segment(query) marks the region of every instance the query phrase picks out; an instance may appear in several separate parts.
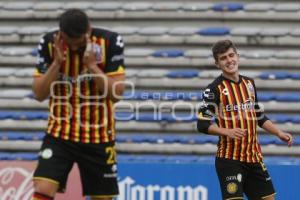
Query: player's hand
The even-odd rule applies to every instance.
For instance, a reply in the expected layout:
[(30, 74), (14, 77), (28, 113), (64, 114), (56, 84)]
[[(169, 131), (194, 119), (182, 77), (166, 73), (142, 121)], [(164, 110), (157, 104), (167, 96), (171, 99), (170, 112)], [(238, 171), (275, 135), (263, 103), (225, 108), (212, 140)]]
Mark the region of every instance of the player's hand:
[(54, 35), (54, 62), (58, 65), (56, 66), (60, 66), (63, 61), (65, 60), (65, 56), (66, 56), (64, 51), (63, 44), (63, 40), (60, 32), (57, 33), (59, 34)]
[(282, 141), (286, 142), (289, 147), (293, 145), (293, 140), (294, 142), (293, 136), (289, 133), (284, 132), (280, 132), (278, 135), (278, 136)]
[(235, 128), (233, 129), (229, 129), (228, 128), (227, 133), (226, 135), (232, 139), (236, 139), (241, 140), (245, 135), (246, 137), (246, 133), (247, 131), (248, 130), (239, 128)]
[(86, 48), (83, 57), (83, 63), (86, 69), (84, 70), (89, 71), (93, 71), (92, 69), (97, 67), (96, 53), (94, 51), (94, 45), (96, 44), (92, 43), (92, 42), (88, 34), (86, 36)]

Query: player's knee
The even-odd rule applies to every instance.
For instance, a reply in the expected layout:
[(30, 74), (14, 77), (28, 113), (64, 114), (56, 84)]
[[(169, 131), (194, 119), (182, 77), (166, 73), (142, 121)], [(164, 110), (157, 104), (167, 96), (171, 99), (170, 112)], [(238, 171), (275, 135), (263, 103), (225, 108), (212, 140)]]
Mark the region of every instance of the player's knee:
[(34, 191), (38, 193), (46, 195), (50, 197), (54, 197), (58, 189), (58, 185), (54, 183), (43, 180), (34, 180)]

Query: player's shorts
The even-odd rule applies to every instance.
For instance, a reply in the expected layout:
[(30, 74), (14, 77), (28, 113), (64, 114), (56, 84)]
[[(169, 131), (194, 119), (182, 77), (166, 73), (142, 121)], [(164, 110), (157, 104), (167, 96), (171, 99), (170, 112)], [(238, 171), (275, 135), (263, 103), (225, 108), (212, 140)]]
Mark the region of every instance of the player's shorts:
[(83, 195), (87, 196), (112, 197), (118, 195), (117, 171), (116, 154), (114, 142), (99, 144), (89, 144), (73, 142), (55, 138), (47, 134), (44, 138), (42, 146), (39, 155), (38, 165), (34, 173), (33, 178), (35, 180), (45, 180), (59, 184), (59, 192), (63, 192), (65, 188), (69, 172), (72, 168), (73, 164), (76, 162), (78, 166), (82, 183)]
[(262, 199), (266, 197), (275, 195), (275, 192), (272, 181), (265, 166), (263, 162), (255, 163), (249, 163), (232, 160), (221, 158), (216, 158), (215, 163), (216, 169), (218, 176), (222, 193), (222, 198), (226, 200), (235, 199), (243, 199), (243, 193), (247, 196), (249, 200), (253, 200)]

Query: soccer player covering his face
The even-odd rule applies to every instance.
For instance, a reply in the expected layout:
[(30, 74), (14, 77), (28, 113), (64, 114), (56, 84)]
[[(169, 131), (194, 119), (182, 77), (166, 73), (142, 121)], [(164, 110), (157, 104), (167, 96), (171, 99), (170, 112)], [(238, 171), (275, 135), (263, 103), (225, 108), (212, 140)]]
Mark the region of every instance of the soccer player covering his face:
[(39, 154), (38, 165), (33, 175), (34, 189), (33, 200), (45, 200), (54, 199), (56, 192), (63, 191), (66, 184), (68, 175), (74, 163), (78, 164), (84, 197), (89, 195), (92, 199), (111, 200), (118, 195), (117, 170), (115, 142), (115, 125), (113, 104), (121, 98), (124, 88), (124, 69), (123, 52), (124, 44), (121, 37), (117, 33), (103, 29), (91, 27), (87, 15), (79, 9), (72, 9), (64, 12), (59, 19), (59, 30), (48, 33), (42, 38), (38, 47), (38, 60), (32, 88), (37, 100), (42, 101), (49, 97), (49, 118), (45, 136)]
[(222, 40), (215, 43), (212, 48), (212, 52), (214, 57), (216, 66), (222, 71), (221, 75), (214, 80), (205, 90), (203, 94), (203, 104), (199, 112), (197, 125), (198, 131), (207, 134), (219, 136), (218, 149), (216, 154), (215, 165), (220, 184), (223, 199), (230, 200), (243, 199), (244, 194), (251, 200), (275, 200), (275, 191), (266, 167), (263, 162), (263, 158), (260, 146), (258, 140), (258, 125), (266, 131), (274, 135), (291, 146), (293, 142), (293, 138), (291, 134), (282, 131), (273, 124), (264, 113), (258, 104), (257, 95), (255, 84), (253, 79), (239, 74), (238, 68), (239, 66), (239, 57), (235, 45), (229, 40)]

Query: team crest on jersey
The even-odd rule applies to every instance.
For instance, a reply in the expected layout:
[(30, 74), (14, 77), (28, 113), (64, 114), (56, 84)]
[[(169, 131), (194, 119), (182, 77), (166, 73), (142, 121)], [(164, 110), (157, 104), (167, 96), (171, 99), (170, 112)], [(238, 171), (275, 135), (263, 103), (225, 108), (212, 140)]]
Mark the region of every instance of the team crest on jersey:
[(233, 194), (237, 192), (238, 187), (236, 183), (232, 182), (228, 183), (226, 188), (228, 193), (231, 194)]
[(254, 87), (250, 81), (247, 83), (247, 88), (249, 92), (251, 95), (251, 97), (255, 97), (255, 92)]

